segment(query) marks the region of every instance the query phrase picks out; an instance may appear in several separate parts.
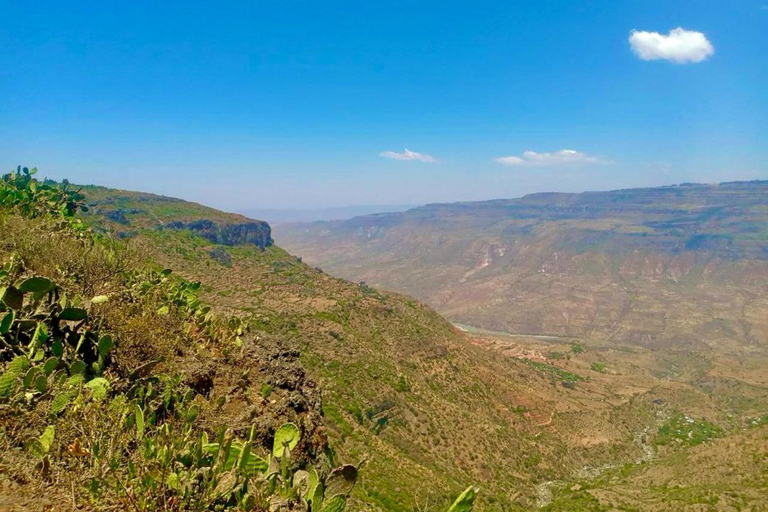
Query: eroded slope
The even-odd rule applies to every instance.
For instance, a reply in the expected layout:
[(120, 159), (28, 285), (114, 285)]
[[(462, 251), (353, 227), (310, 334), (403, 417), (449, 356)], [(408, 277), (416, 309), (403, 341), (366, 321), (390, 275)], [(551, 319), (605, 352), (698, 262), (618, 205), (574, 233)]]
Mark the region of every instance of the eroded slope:
[(519, 199), (425, 206), (402, 213), (359, 217), (351, 220), (279, 227), (278, 243), (333, 274), (414, 295), (454, 321), (505, 332), (580, 336), (604, 342), (626, 342), (643, 346), (719, 346), (722, 350), (745, 351), (768, 340), (768, 182), (747, 182), (716, 185), (695, 185), (581, 194), (536, 194)]

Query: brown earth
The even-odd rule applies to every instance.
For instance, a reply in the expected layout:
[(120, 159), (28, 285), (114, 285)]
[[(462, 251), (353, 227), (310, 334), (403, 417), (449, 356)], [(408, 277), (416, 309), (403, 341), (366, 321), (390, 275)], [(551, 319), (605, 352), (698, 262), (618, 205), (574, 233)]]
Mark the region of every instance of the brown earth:
[[(470, 253), (461, 252), (463, 241), (432, 240), (441, 251), (439, 259), (413, 228), (400, 240), (425, 259), (409, 279), (389, 270), (391, 278), (426, 285), (434, 275), (453, 276), (466, 288), (488, 300), (475, 310), (490, 317), (500, 311), (526, 325), (558, 325), (542, 337), (463, 332), (437, 315), (431, 308), (412, 298), (337, 279), (276, 248), (218, 246), (187, 231), (155, 230), (138, 215), (133, 241), (138, 251), (187, 278), (201, 280), (203, 298), (219, 311), (247, 318), (252, 330), (241, 351), (220, 365), (215, 353), (185, 356), (184, 366), (190, 379), (214, 396), (229, 395), (224, 416), (202, 414), (207, 421), (227, 421), (236, 426), (289, 413), (313, 418), (321, 395), (324, 429), (332, 448), (344, 463), (366, 459), (362, 481), (355, 491), (354, 510), (411, 510), (426, 501), (442, 511), (461, 488), (474, 482), (483, 488), (477, 510), (520, 510), (542, 506), (554, 510), (609, 510), (656, 505), (658, 510), (729, 506), (736, 502), (753, 509), (766, 499), (765, 483), (758, 477), (768, 469), (758, 447), (765, 427), (751, 426), (767, 414), (766, 349), (756, 333), (751, 345), (728, 330), (739, 323), (743, 332), (762, 333), (760, 308), (743, 307), (742, 323), (726, 318), (714, 335), (695, 317), (686, 312), (677, 266), (656, 267), (627, 253), (620, 258), (627, 265), (612, 266), (605, 280), (623, 276), (631, 282), (616, 286), (624, 291), (647, 280), (649, 308), (675, 316), (666, 326), (688, 325), (690, 329), (673, 343), (656, 343), (657, 329), (650, 340), (636, 334), (649, 315), (647, 310), (619, 301), (624, 316), (611, 317), (616, 298), (609, 293), (598, 308), (592, 330), (563, 328), (574, 323), (558, 310), (576, 289), (562, 285), (545, 287), (519, 311), (505, 302), (485, 273), (499, 274), (486, 247), (470, 242)], [(680, 413), (720, 428), (723, 436), (689, 448), (677, 443), (658, 445), (659, 429)], [(701, 286), (719, 298), (707, 315), (730, 311), (732, 296), (742, 290), (741, 263), (710, 254), (728, 268)], [(603, 262), (589, 276), (600, 275), (611, 258), (597, 252), (584, 260)], [(589, 302), (592, 286), (607, 287), (604, 282), (581, 276)], [(562, 275), (545, 268), (557, 281), (591, 268), (589, 263)], [(753, 448), (725, 454), (730, 438)], [(748, 284), (754, 293), (762, 291), (759, 271)], [(541, 239), (538, 252), (547, 262), (550, 241)], [(500, 259), (510, 255), (506, 245), (490, 249)], [(708, 480), (695, 476), (717, 466)], [(521, 265), (534, 250), (517, 253)], [(534, 272), (522, 284), (545, 278)], [(679, 486), (695, 487), (695, 493), (678, 492)], [(159, 198), (153, 208), (170, 212)], [(574, 250), (570, 262), (587, 254)], [(665, 296), (664, 285), (678, 294)], [(486, 326), (506, 330), (505, 323)], [(265, 399), (264, 385), (274, 389)], [(747, 264), (759, 269), (760, 259)], [(670, 300), (659, 306), (659, 295)]]
[(694, 185), (580, 194), (537, 194), (514, 200), (430, 205), (401, 213), (372, 215), (343, 221), (278, 226), (275, 236), (281, 246), (337, 276), (406, 293), (423, 300), (452, 321), (505, 332), (584, 337), (607, 344), (617, 342), (649, 347), (666, 346), (712, 348), (741, 358), (768, 340), (768, 181), (714, 185)]

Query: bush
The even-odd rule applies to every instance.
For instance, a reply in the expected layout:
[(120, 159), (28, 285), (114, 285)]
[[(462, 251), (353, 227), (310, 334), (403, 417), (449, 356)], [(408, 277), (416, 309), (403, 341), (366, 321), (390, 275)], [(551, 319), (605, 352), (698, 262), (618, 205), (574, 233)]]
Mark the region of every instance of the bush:
[(721, 428), (711, 423), (701, 420), (697, 420), (686, 414), (676, 414), (667, 424), (660, 427), (658, 435), (653, 442), (658, 445), (668, 445), (674, 443), (686, 446), (695, 446), (713, 438), (720, 437), (723, 433)]

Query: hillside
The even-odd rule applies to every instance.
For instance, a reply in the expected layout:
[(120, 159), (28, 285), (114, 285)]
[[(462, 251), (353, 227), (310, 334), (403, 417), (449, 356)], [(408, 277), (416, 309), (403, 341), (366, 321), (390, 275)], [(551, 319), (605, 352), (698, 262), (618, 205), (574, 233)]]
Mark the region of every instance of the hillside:
[(767, 342), (768, 324), (768, 182), (738, 182), (715, 185), (694, 185), (576, 194), (536, 194), (512, 200), (430, 205), (401, 213), (366, 216), (343, 221), (281, 226), (277, 235), (278, 243), (334, 275), (417, 296), (455, 322), (506, 332), (584, 337), (599, 343), (619, 342), (649, 347), (684, 346), (701, 349), (718, 345), (724, 350), (744, 351)]
[[(692, 510), (714, 498), (727, 505), (760, 503), (766, 498), (763, 480), (768, 461), (760, 452), (731, 452), (721, 465), (718, 458), (735, 441), (759, 446), (768, 426), (768, 382), (763, 371), (768, 359), (757, 351), (747, 364), (727, 354), (668, 350), (563, 338), (512, 337), (499, 333), (456, 328), (423, 303), (409, 297), (332, 277), (272, 244), (210, 235), (195, 228), (201, 222), (213, 222), (216, 234), (253, 221), (175, 199), (89, 187), (84, 190), (89, 211), (81, 217), (95, 234), (49, 235), (52, 223), (5, 211), (0, 216), (3, 229), (0, 264), (21, 253), (30, 270), (64, 281), (68, 292), (91, 296), (105, 292), (124, 298), (105, 309), (90, 306), (102, 329), (109, 329), (116, 339), (113, 366), (103, 373), (118, 391), (143, 364), (152, 363), (153, 372), (174, 375), (200, 391), (194, 431), (213, 435), (224, 424), (236, 435), (268, 447), (281, 423), (295, 422), (304, 434), (296, 453), (301, 463), (328, 469), (330, 460), (355, 463), (364, 460), (359, 481), (349, 498), (351, 510), (444, 510), (468, 483), (481, 486), (476, 511), (526, 510), (542, 506), (554, 510), (611, 510), (614, 506), (637, 507), (650, 503)], [(6, 433), (0, 483), (0, 505), (18, 510), (47, 505), (33, 497), (50, 491), (53, 481), (66, 481), (79, 503), (103, 504), (89, 487), (90, 469), (79, 479), (66, 472), (74, 445), (98, 451), (100, 423), (76, 426), (93, 409), (76, 407), (56, 420), (64, 437), (51, 448), (55, 479), (38, 479), (39, 469), (24, 464), (24, 440), (40, 433), (49, 402), (44, 394), (32, 421), (19, 422), (16, 409), (5, 409), (0, 421)], [(219, 320), (215, 331), (198, 327), (196, 312), (187, 320), (180, 305), (164, 306), (163, 297), (143, 299), (141, 281), (121, 291), (135, 271), (169, 287), (169, 297), (176, 297), (192, 283), (195, 308), (210, 306)], [(702, 480), (693, 491), (680, 492), (675, 486), (691, 483), (689, 471), (715, 468), (730, 476)], [(103, 246), (104, 258), (96, 259), (77, 248)], [(82, 277), (83, 269), (99, 269), (91, 279)], [(163, 281), (168, 270), (181, 281)], [(160, 436), (166, 428), (159, 424), (150, 430)], [(69, 487), (51, 495), (60, 500)], [(126, 216), (115, 222), (117, 209)]]
[[(393, 511), (422, 499), (439, 508), (469, 482), (479, 483), (485, 490), (480, 499), (481, 511), (535, 502), (534, 481), (554, 474), (566, 479), (574, 467), (615, 456), (603, 446), (570, 449), (555, 433), (547, 444), (539, 443), (540, 426), (553, 412), (549, 403), (560, 395), (556, 389), (537, 389), (543, 378), (530, 366), (511, 360), (498, 360), (489, 352), (466, 341), (465, 335), (424, 305), (410, 298), (337, 279), (309, 266), (275, 246), (265, 248), (211, 244), (190, 231), (156, 229), (139, 216), (138, 227), (130, 242), (140, 251), (183, 276), (202, 283), (201, 298), (220, 312), (248, 317), (253, 332), (277, 338), (300, 350), (302, 362), (323, 390), (325, 420), (333, 446), (345, 460), (367, 459), (365, 477), (357, 497), (371, 506)], [(625, 413), (635, 426), (643, 423), (641, 412), (630, 410)], [(620, 450), (630, 460), (640, 451), (630, 444)], [(611, 427), (617, 439), (629, 436), (628, 427)], [(194, 216), (198, 205), (187, 204), (188, 209), (180, 214), (189, 220)], [(87, 195), (88, 204), (97, 204)]]
[[(408, 297), (335, 278), (276, 247), (213, 245), (192, 231), (149, 228), (130, 240), (139, 250), (186, 277), (202, 281), (201, 297), (220, 311), (246, 317), (256, 335), (276, 338), (300, 350), (300, 360), (322, 391), (324, 417), (331, 445), (345, 461), (367, 460), (362, 482), (355, 495), (362, 510), (445, 509), (454, 495), (469, 482), (482, 487), (477, 510), (529, 509), (549, 502), (548, 481), (553, 483), (551, 509), (569, 510), (584, 497), (588, 487), (606, 487), (634, 506), (650, 499), (684, 508), (701, 502), (701, 496), (719, 495), (728, 503), (727, 490), (749, 503), (761, 496), (759, 481), (749, 480), (747, 469), (729, 485), (704, 484), (693, 497), (660, 490), (650, 495), (640, 492), (646, 480), (626, 477), (613, 482), (611, 472), (623, 467), (623, 474), (672, 474), (686, 455), (685, 445), (664, 444), (659, 430), (681, 414), (695, 419), (695, 425), (714, 425), (724, 433), (739, 436), (754, 422), (768, 416), (768, 384), (762, 371), (768, 359), (761, 346), (752, 351), (748, 364), (728, 352), (688, 351), (675, 346), (661, 351), (584, 337), (577, 354), (570, 339), (513, 338), (457, 329), (423, 304)], [(196, 220), (198, 205), (172, 201), (185, 222)], [(603, 508), (612, 506), (614, 495), (594, 493), (593, 499)], [(735, 467), (756, 462), (737, 456), (728, 463)], [(574, 485), (581, 485), (583, 492), (567, 492)], [(689, 467), (706, 467), (703, 461)]]
[(271, 229), (267, 222), (252, 220), (238, 214), (226, 213), (201, 205), (163, 196), (145, 193), (110, 189), (96, 186), (87, 186), (80, 188), (88, 200), (89, 216), (98, 218), (100, 227), (105, 228), (118, 237), (129, 237), (148, 229), (182, 230), (191, 231), (210, 242), (226, 245), (255, 245), (262, 249), (272, 244)]
[[(0, 177), (0, 484), (0, 510), (58, 510), (65, 501), (68, 508), (86, 510), (160, 510), (219, 510), (309, 510), (320, 510), (325, 503), (343, 511), (351, 486), (330, 486), (341, 475), (354, 486), (356, 468), (331, 469), (333, 459), (323, 427), (320, 393), (296, 357), (279, 339), (259, 337), (258, 342), (240, 318), (215, 314), (198, 297), (200, 283), (185, 281), (124, 243), (89, 230), (77, 213), (86, 211), (82, 195), (70, 187), (34, 179), (35, 170), (21, 169)], [(242, 384), (250, 381), (275, 383), (268, 402), (257, 393)], [(315, 493), (290, 488), (303, 476), (314, 478)], [(249, 406), (258, 414), (242, 415)]]
[[(512, 338), (480, 332), (466, 333), (453, 327), (423, 304), (403, 296), (334, 278), (273, 246), (266, 249), (212, 245), (188, 231), (144, 230), (132, 242), (187, 277), (203, 281), (203, 298), (230, 313), (252, 315), (251, 324), (256, 331), (288, 341), (300, 349), (302, 361), (323, 391), (325, 419), (333, 447), (348, 459), (369, 459), (358, 497), (362, 507), (396, 510), (426, 502), (437, 508), (469, 481), (483, 486), (479, 510), (527, 508), (548, 502), (547, 482), (554, 481), (551, 507), (568, 510), (585, 492), (562, 495), (562, 482), (587, 488), (589, 479), (606, 477), (617, 464), (646, 464), (670, 468), (679, 447), (656, 446), (657, 431), (678, 414), (685, 414), (737, 435), (750, 422), (767, 414), (768, 387), (761, 370), (768, 361), (763, 352), (754, 352), (748, 366), (730, 355), (672, 349), (659, 351), (613, 344), (613, 349), (590, 337), (581, 341), (584, 352), (575, 353), (569, 339), (543, 341), (535, 338)], [(683, 507), (700, 502), (697, 498), (680, 498), (660, 490), (653, 499)], [(638, 481), (625, 479), (611, 491), (634, 495)], [(753, 485), (738, 483), (730, 488), (738, 495)], [(717, 486), (704, 486), (702, 493), (723, 493)], [(612, 502), (601, 495), (601, 508)]]

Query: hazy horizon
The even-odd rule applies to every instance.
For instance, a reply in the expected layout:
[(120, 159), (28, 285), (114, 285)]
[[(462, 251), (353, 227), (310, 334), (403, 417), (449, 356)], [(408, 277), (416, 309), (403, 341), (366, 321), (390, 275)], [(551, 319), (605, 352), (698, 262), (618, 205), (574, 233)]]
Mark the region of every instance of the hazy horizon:
[(715, 182), (768, 178), (768, 71), (763, 50), (768, 46), (768, 10), (761, 2), (711, 3), (616, 2), (585, 6), (570, 2), (467, 5), (442, 3), (364, 5), (345, 1), (313, 6), (295, 3), (212, 6), (204, 2), (157, 4), (141, 1), (118, 7), (81, 2), (58, 5), (5, 2), (0, 12), (14, 27), (0, 29), (0, 64), (7, 77), (1, 83), (0, 165), (7, 170), (19, 164), (38, 167), (45, 176), (180, 197), (224, 209), (325, 209), (344, 205), (419, 204), (515, 197), (539, 191), (575, 192), (664, 185), (685, 182)]
[[(630, 189), (674, 187), (684, 185), (719, 185), (725, 183), (737, 181), (747, 182), (754, 181), (763, 181), (768, 178), (754, 178), (714, 181), (692, 181), (633, 187), (627, 187), (566, 191), (549, 189), (535, 190), (524, 194), (505, 196), (492, 196), (476, 199), (461, 199), (442, 201), (433, 201), (416, 204), (360, 204), (338, 205), (321, 208), (269, 208), (237, 207), (225, 204), (221, 205), (212, 204), (204, 199), (200, 200), (172, 194), (165, 194), (144, 189), (119, 189), (133, 192), (152, 193), (162, 196), (194, 202), (226, 212), (239, 214), (251, 219), (265, 221), (274, 226), (284, 224), (324, 221), (347, 220), (354, 217), (382, 213), (395, 213), (433, 204), (467, 203), (518, 199), (531, 194), (563, 193), (610, 192)], [(107, 186), (100, 183), (74, 183), (80, 186)], [(58, 179), (47, 175), (43, 174), (42, 179)]]
[(422, 205), (348, 205), (329, 208), (312, 209), (314, 208), (302, 209), (297, 208), (291, 209), (239, 209), (234, 213), (239, 213), (253, 219), (263, 220), (274, 226), (290, 223), (343, 220), (349, 219), (357, 216), (384, 213), (402, 212)]

